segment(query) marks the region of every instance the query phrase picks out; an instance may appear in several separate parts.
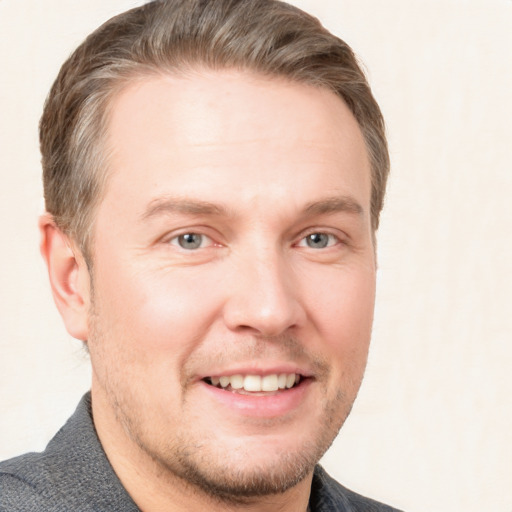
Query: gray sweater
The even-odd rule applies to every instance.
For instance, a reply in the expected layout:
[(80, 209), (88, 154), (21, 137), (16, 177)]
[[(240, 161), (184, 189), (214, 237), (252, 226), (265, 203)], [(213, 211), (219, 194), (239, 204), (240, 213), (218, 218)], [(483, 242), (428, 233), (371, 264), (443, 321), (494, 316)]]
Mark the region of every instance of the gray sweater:
[[(41, 453), (31, 453), (0, 463), (0, 512), (139, 512), (138, 508), (120, 482), (108, 460), (99, 441), (92, 420), (90, 394), (85, 394), (73, 415), (49, 443), (45, 451)], [(399, 512), (392, 508), (356, 494), (342, 486), (329, 477), (321, 467), (317, 466), (314, 475), (311, 494), (310, 505), (311, 512)]]

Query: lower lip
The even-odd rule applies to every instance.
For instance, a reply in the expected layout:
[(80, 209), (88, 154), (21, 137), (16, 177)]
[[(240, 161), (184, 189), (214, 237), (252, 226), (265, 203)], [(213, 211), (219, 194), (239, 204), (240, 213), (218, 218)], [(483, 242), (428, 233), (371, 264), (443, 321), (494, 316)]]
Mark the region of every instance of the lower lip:
[(247, 416), (265, 418), (271, 418), (285, 415), (299, 408), (306, 398), (306, 394), (310, 388), (312, 379), (307, 378), (301, 381), (299, 385), (287, 390), (279, 391), (271, 395), (246, 395), (231, 391), (227, 391), (213, 386), (201, 381), (200, 384), (207, 393), (222, 406), (226, 407), (242, 415)]

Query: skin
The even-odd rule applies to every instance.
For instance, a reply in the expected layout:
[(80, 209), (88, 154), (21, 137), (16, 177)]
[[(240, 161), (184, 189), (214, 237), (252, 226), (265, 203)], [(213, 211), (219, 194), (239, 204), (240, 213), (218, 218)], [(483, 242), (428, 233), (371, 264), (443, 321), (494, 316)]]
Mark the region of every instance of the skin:
[[(47, 261), (56, 302), (71, 335), (88, 342), (93, 370), (92, 399), (95, 427), (111, 463), (129, 494), (142, 510), (267, 510), (306, 511), (313, 468), (332, 441), (349, 413), (363, 377), (371, 331), (375, 291), (375, 259), (370, 218), (370, 167), (359, 126), (343, 101), (328, 90), (230, 70), (213, 72), (201, 71), (182, 77), (164, 75), (135, 80), (114, 99), (109, 127), (110, 173), (106, 190), (95, 217), (92, 276), (75, 245), (56, 228), (48, 216), (41, 218), (42, 251)], [(303, 383), (295, 390), (238, 399), (229, 391), (214, 389), (203, 381), (204, 377), (238, 373), (274, 374), (276, 369), (303, 374)], [(187, 233), (195, 233), (200, 246), (192, 249), (179, 246)], [(326, 245), (311, 245), (307, 237), (316, 233)]]

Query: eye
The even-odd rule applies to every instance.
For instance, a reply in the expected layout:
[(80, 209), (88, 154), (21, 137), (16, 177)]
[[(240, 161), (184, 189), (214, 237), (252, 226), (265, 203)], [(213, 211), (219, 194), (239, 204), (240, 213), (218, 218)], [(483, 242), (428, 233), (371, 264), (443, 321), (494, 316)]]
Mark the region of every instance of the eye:
[(338, 244), (339, 240), (336, 236), (326, 233), (319, 232), (317, 233), (312, 233), (308, 235), (301, 240), (298, 245), (303, 247), (306, 246), (313, 249), (322, 249)]
[(207, 236), (202, 234), (194, 233), (186, 233), (175, 237), (169, 242), (173, 245), (176, 245), (183, 249), (188, 250), (193, 250), (201, 248), (211, 244), (212, 240)]

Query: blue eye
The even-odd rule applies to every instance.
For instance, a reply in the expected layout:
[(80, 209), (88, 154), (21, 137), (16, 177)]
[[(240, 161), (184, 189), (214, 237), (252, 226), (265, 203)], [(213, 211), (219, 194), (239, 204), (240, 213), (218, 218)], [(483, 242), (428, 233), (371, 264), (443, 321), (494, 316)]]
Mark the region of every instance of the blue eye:
[(322, 249), (333, 245), (337, 242), (337, 238), (333, 235), (326, 233), (312, 233), (308, 235), (301, 241), (300, 245), (304, 246), (305, 245), (310, 248), (317, 249)]
[(187, 233), (178, 236), (172, 239), (171, 243), (180, 247), (186, 250), (193, 250), (201, 248), (205, 243), (209, 241), (209, 238), (204, 235), (196, 233)]

